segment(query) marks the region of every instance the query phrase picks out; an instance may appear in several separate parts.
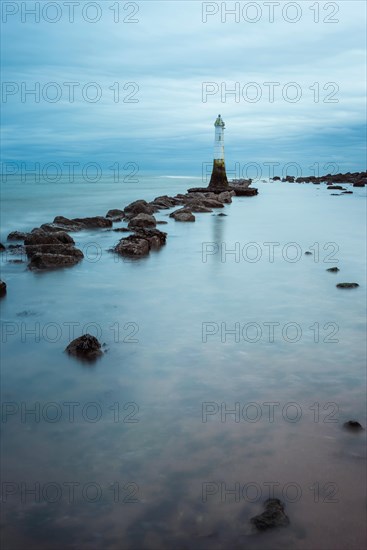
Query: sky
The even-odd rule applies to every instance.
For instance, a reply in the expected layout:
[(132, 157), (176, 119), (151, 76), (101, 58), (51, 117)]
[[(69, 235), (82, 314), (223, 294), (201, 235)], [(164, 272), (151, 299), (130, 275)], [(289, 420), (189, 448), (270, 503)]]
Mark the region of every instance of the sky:
[(289, 169), (304, 175), (366, 170), (366, 3), (362, 1), (235, 2), (167, 1), (63, 1), (15, 2), (2, 0), (2, 171), (11, 171), (23, 163), (30, 168), (37, 162), (51, 170), (54, 163), (65, 171), (72, 161), (78, 171), (90, 163), (97, 163), (106, 170), (111, 166), (125, 167), (132, 162), (144, 174), (200, 176), (213, 160), (214, 120), (220, 112), (226, 124), (225, 149), (227, 171), (241, 177), (280, 175)]

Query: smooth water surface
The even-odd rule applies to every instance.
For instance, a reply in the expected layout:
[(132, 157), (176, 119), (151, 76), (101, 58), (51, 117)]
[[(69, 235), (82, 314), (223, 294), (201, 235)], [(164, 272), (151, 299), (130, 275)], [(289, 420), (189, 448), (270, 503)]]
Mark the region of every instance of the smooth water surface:
[[(158, 228), (168, 232), (167, 246), (139, 261), (125, 261), (108, 251), (124, 234), (106, 230), (80, 232), (72, 235), (87, 257), (73, 268), (44, 273), (29, 272), (26, 263), (9, 263), (17, 256), (2, 255), (2, 277), (9, 287), (2, 304), (2, 451), (3, 549), (206, 549), (211, 548), (357, 550), (364, 547), (365, 485), (365, 435), (344, 432), (342, 423), (355, 417), (366, 427), (365, 256), (365, 189), (353, 188), (353, 195), (331, 196), (325, 186), (270, 183), (258, 183), (259, 196), (234, 198), (233, 203), (210, 214), (196, 214), (196, 223), (176, 223), (164, 209), (155, 216), (169, 223)], [(197, 179), (152, 178), (142, 178), (139, 184), (84, 183), (44, 185), (12, 181), (2, 185), (2, 243), (11, 230), (29, 230), (60, 215), (70, 217), (103, 215), (111, 208), (122, 208), (135, 199), (175, 194), (202, 183)], [(272, 486), (275, 495), (285, 502), (290, 526), (270, 533), (254, 534), (248, 520), (260, 512)], [(78, 362), (63, 353), (69, 341), (87, 331), (98, 336), (108, 351), (93, 365)], [(359, 289), (348, 291), (336, 289), (337, 282), (359, 282)], [(338, 265), (340, 273), (329, 273), (325, 269)]]

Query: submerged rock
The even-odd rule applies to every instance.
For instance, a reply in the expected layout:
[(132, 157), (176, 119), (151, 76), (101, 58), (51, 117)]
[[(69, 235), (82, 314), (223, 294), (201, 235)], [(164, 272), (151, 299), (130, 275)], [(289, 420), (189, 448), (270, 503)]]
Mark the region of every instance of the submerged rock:
[(308, 251), (307, 251), (303, 254), (308, 255), (312, 255), (312, 252)]
[(0, 297), (4, 297), (6, 295), (7, 287), (6, 283), (4, 281), (0, 280)]
[(329, 190), (340, 190), (345, 191), (345, 188), (339, 185), (330, 185), (326, 188)]
[(337, 267), (333, 267), (329, 268), (325, 271), (329, 272), (336, 273), (340, 271), (341, 270)]
[(265, 510), (262, 514), (255, 516), (250, 520), (252, 524), (256, 527), (258, 531), (263, 531), (277, 527), (288, 526), (290, 522), (288, 517), (284, 511), (285, 505), (278, 499), (267, 499), (264, 504)]
[(357, 283), (351, 283), (346, 282), (342, 283), (338, 283), (336, 286), (337, 288), (346, 289), (351, 289), (359, 287), (359, 284)]
[(360, 423), (358, 421), (354, 420), (349, 420), (343, 424), (343, 427), (349, 431), (354, 432), (359, 432), (364, 430), (364, 429)]
[(89, 334), (84, 335), (75, 339), (69, 344), (65, 350), (68, 354), (78, 358), (90, 361), (96, 359), (102, 355), (101, 345), (97, 338)]

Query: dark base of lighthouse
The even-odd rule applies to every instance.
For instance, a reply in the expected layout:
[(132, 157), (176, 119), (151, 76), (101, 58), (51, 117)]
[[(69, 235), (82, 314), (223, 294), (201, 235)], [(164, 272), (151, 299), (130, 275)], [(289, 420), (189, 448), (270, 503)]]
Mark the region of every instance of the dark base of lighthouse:
[(224, 160), (213, 160), (213, 168), (211, 177), (208, 189), (214, 191), (218, 189), (223, 190), (228, 190), (228, 181), (226, 173), (225, 164)]

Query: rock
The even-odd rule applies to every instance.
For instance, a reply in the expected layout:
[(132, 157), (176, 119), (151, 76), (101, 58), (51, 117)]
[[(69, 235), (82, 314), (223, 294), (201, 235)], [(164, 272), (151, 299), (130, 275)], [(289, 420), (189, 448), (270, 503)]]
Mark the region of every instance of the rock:
[(28, 234), (24, 240), (24, 245), (49, 244), (59, 242), (65, 244), (70, 244), (74, 245), (75, 243), (74, 239), (70, 235), (64, 231), (57, 231), (47, 232), (40, 228), (35, 228)]
[(10, 235), (7, 236), (7, 240), (23, 240), (27, 237), (28, 233), (24, 232), (14, 231), (8, 234)]
[(56, 268), (71, 267), (77, 264), (81, 259), (81, 257), (69, 255), (65, 255), (48, 253), (40, 253), (38, 252), (33, 255), (28, 265), (29, 269), (33, 270), (54, 269)]
[(56, 216), (52, 224), (42, 224), (41, 229), (48, 231), (56, 231), (63, 230), (73, 232), (88, 229), (105, 228), (112, 227), (112, 220), (101, 216), (90, 217), (69, 219), (62, 216)]
[(129, 232), (133, 231), (131, 230), (126, 227), (122, 227), (118, 228), (114, 228), (113, 231), (116, 232)]
[(343, 424), (343, 427), (349, 431), (354, 432), (359, 432), (364, 430), (364, 429), (360, 423), (358, 421), (354, 420), (349, 420)]
[(205, 197), (200, 201), (204, 207), (211, 208), (223, 208), (224, 206), (223, 202), (221, 202), (216, 198)]
[(168, 209), (180, 204), (183, 202), (179, 199), (165, 195), (164, 196), (160, 196), (155, 198), (150, 204), (155, 207), (159, 209)]
[(170, 214), (170, 217), (175, 219), (176, 221), (187, 222), (195, 222), (195, 217), (190, 210), (185, 208), (181, 208), (181, 209), (175, 211)]
[(308, 251), (307, 251), (303, 254), (308, 255), (312, 255), (312, 252)]
[(326, 271), (334, 273), (338, 272), (341, 270), (337, 267), (331, 267), (333, 268), (328, 268)]
[(330, 196), (341, 196), (340, 192), (339, 194), (333, 193), (332, 193), (331, 192)]
[(211, 213), (212, 211), (211, 209), (206, 206), (205, 206), (199, 201), (194, 199), (194, 200), (186, 202), (185, 207), (188, 210), (192, 212), (199, 213)]
[(232, 202), (232, 195), (230, 192), (226, 191), (227, 192), (223, 192), (218, 195), (218, 200), (221, 202), (226, 203), (228, 204)]
[(131, 235), (127, 237), (120, 240), (118, 244), (114, 247), (113, 251), (123, 256), (132, 257), (140, 257), (144, 256), (148, 254), (150, 249), (149, 241), (147, 239), (138, 237), (137, 235)]
[(92, 361), (100, 357), (103, 353), (101, 349), (101, 345), (97, 338), (89, 334), (84, 335), (75, 339), (67, 346), (65, 350), (68, 354), (83, 360)]
[(106, 218), (102, 216), (94, 216), (96, 217), (76, 218), (75, 218), (71, 220), (72, 222), (82, 224), (83, 228), (84, 229), (105, 228), (112, 227), (112, 220)]
[(346, 189), (341, 186), (337, 185), (331, 185), (326, 188), (329, 190), (344, 190)]
[(224, 213), (220, 213), (218, 214), (216, 215), (218, 216), (222, 216), (220, 217), (226, 216), (228, 215)]
[(124, 212), (123, 210), (115, 209), (111, 209), (107, 212), (106, 217), (106, 218), (110, 218), (114, 221), (121, 221), (124, 217)]
[(155, 222), (157, 223), (155, 224), (159, 225), (168, 224), (168, 223), (167, 221), (159, 220)]
[(338, 288), (345, 289), (351, 289), (359, 287), (359, 284), (355, 283), (349, 283), (343, 282), (345, 283), (339, 283), (335, 286)]
[(0, 253), (6, 250), (5, 246), (1, 243), (0, 244)]
[(26, 254), (30, 258), (29, 269), (52, 269), (62, 267), (69, 267), (74, 265), (80, 261), (84, 256), (81, 250), (77, 249), (74, 245), (74, 241), (67, 233), (60, 231), (48, 233), (41, 229), (37, 229), (28, 234), (24, 242)]
[(140, 228), (135, 230), (135, 234), (137, 237), (146, 239), (149, 242), (150, 248), (158, 248), (166, 243), (167, 233), (157, 230), (159, 229), (147, 228)]
[(156, 220), (154, 216), (148, 214), (142, 213), (141, 213), (136, 216), (130, 219), (130, 220), (128, 224), (128, 228), (132, 229), (140, 227), (155, 227), (156, 225)]
[(363, 187), (365, 186), (365, 182), (363, 181), (358, 181), (353, 183), (353, 187)]
[(6, 294), (7, 290), (7, 286), (5, 282), (1, 280), (0, 281), (0, 297), (4, 297)]
[(290, 522), (288, 517), (284, 511), (285, 505), (278, 499), (269, 499), (264, 502), (265, 510), (262, 514), (252, 517), (250, 521), (256, 527), (258, 531), (265, 531), (272, 528), (284, 526), (288, 526)]
[(233, 187), (233, 189), (235, 192), (236, 196), (254, 196), (258, 194), (258, 189), (256, 188), (244, 188), (244, 189), (238, 186)]
[(150, 203), (149, 205), (145, 200), (138, 200), (131, 203), (124, 209), (124, 216), (128, 219), (130, 219), (142, 213), (147, 214), (154, 214), (155, 210), (154, 205), (153, 207)]
[(281, 178), (277, 176), (274, 176), (273, 179), (273, 181), (281, 181)]
[(353, 191), (344, 191), (340, 194), (353, 194)]

